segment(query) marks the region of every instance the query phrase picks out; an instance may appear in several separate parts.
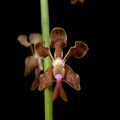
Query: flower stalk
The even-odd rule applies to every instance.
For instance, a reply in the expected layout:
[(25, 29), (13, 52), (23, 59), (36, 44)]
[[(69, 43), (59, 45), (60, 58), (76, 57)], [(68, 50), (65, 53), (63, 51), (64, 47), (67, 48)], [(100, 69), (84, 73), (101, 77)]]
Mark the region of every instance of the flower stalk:
[[(50, 33), (49, 35), (50, 31), (49, 33), (49, 13), (48, 0), (40, 0), (40, 7), (41, 19), (42, 35), (43, 41), (45, 41), (45, 46), (49, 48), (50, 48), (50, 44), (49, 37)], [(45, 120), (52, 120), (53, 118), (52, 111), (53, 113), (52, 107), (52, 103), (51, 99), (52, 93), (52, 85), (51, 88), (46, 88), (44, 91), (44, 102), (45, 116)], [(51, 62), (49, 57), (45, 57), (47, 58), (44, 58), (44, 72), (51, 64)]]

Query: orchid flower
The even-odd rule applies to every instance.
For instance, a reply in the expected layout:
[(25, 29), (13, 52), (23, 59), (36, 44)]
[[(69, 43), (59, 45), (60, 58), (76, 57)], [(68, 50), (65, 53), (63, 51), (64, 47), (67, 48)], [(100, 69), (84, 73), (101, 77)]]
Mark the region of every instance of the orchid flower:
[(71, 4), (73, 5), (77, 3), (77, 2), (84, 3), (84, 0), (71, 0)]
[(31, 89), (32, 91), (36, 89), (38, 87), (39, 83), (39, 75), (42, 70), (43, 70), (43, 66), (42, 59), (37, 53), (35, 49), (35, 45), (41, 40), (41, 37), (42, 35), (38, 33), (31, 33), (29, 36), (29, 40), (28, 42), (28, 38), (27, 36), (23, 34), (19, 35), (17, 39), (20, 43), (22, 45), (26, 47), (29, 47), (32, 53), (32, 55), (31, 55), (27, 57), (26, 56), (25, 63), (25, 71), (24, 76), (28, 76), (29, 75), (34, 71), (35, 71), (35, 78), (32, 84)]
[(35, 45), (36, 50), (39, 55), (45, 58), (48, 56), (49, 56), (52, 62), (52, 63), (46, 70), (43, 74), (41, 74), (39, 78), (40, 82), (38, 89), (40, 91), (44, 90), (46, 88), (50, 87), (53, 82), (56, 82), (56, 85), (52, 94), (52, 101), (53, 101), (59, 96), (65, 101), (67, 102), (67, 97), (65, 92), (62, 86), (62, 82), (64, 81), (65, 82), (69, 85), (76, 90), (80, 90), (81, 89), (80, 84), (80, 79), (79, 75), (75, 73), (69, 65), (65, 64), (68, 59), (70, 56), (74, 56), (77, 58), (81, 58), (86, 54), (88, 50), (88, 46), (83, 42), (81, 41), (77, 41), (75, 42), (75, 46), (70, 48), (67, 54), (66, 54), (63, 59), (63, 48), (66, 47), (67, 43), (67, 35), (64, 29), (62, 28), (57, 27), (57, 28), (52, 29), (50, 36), (50, 43), (51, 47), (55, 49), (54, 56), (54, 58), (49, 50), (50, 49), (44, 46), (44, 41), (41, 41)]

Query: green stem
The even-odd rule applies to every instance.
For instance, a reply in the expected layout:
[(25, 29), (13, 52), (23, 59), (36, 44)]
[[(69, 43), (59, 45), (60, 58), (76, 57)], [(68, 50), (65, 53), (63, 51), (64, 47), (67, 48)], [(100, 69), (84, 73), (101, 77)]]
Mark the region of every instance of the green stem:
[[(41, 14), (41, 18), (42, 34), (43, 39), (45, 42), (45, 46), (49, 48), (50, 48), (50, 44), (49, 37), (50, 33), (49, 35), (49, 15), (48, 4), (48, 0), (40, 0), (40, 6), (41, 10), (40, 8)], [(45, 107), (44, 106), (45, 110), (45, 120), (51, 120), (53, 119), (53, 115), (51, 114), (53, 114), (51, 97), (52, 95), (52, 86), (50, 90), (50, 88), (46, 88), (44, 91), (44, 95)], [(51, 62), (49, 57), (48, 57), (44, 59), (44, 72), (51, 64)]]

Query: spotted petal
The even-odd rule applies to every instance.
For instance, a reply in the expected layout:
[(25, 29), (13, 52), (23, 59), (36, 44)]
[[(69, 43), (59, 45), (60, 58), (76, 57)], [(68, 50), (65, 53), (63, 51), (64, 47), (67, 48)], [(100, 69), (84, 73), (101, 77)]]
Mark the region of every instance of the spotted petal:
[(70, 86), (76, 90), (80, 90), (81, 89), (80, 84), (80, 79), (79, 75), (74, 73), (74, 72), (71, 68), (71, 67), (65, 64), (65, 76), (63, 80), (65, 82), (70, 85)]
[(25, 61), (25, 76), (26, 76), (30, 75), (33, 70), (36, 70), (34, 69), (38, 67), (38, 58), (37, 60), (34, 56), (30, 56), (26, 58)]
[(38, 42), (35, 46), (36, 51), (38, 54), (39, 55), (42, 57), (44, 57), (44, 58), (48, 56), (52, 59), (50, 60), (54, 60), (54, 59), (51, 54), (49, 50), (50, 49), (44, 46), (44, 41), (39, 41), (41, 42)]
[(23, 35), (19, 35), (17, 39), (21, 44), (22, 45), (26, 47), (30, 47), (31, 45), (32, 44), (28, 42), (27, 37), (26, 35), (22, 34)]
[(42, 35), (39, 33), (32, 33), (29, 35), (29, 39), (30, 43), (35, 45), (36, 44), (41, 40)]
[(50, 36), (50, 39), (51, 47), (55, 48), (55, 52), (54, 57), (57, 58), (59, 57), (60, 58), (64, 57), (63, 56), (63, 51), (62, 50), (65, 46), (66, 48), (67, 42), (67, 36), (65, 30), (62, 28), (57, 27), (57, 28), (52, 29)]
[(80, 41), (76, 41), (75, 44), (75, 46), (70, 48), (68, 52), (64, 58), (64, 59), (62, 60), (67, 61), (67, 59), (71, 56), (73, 56), (77, 58), (82, 58), (87, 52), (89, 48), (88, 47), (84, 42)]
[(55, 79), (53, 76), (53, 65), (51, 65), (51, 66), (47, 68), (47, 69), (44, 73), (40, 75), (39, 80), (40, 80), (40, 84), (38, 88), (39, 91), (40, 89), (40, 91), (50, 86), (52, 83), (53, 81), (54, 83)]

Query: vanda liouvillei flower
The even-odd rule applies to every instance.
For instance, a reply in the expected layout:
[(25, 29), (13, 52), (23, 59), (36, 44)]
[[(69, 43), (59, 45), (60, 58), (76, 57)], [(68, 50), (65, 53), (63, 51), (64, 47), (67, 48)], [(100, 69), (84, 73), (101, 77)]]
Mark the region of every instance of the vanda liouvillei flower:
[(83, 42), (81, 41), (77, 41), (75, 42), (75, 46), (70, 48), (67, 54), (66, 54), (63, 59), (63, 48), (66, 47), (67, 43), (67, 35), (64, 29), (63, 28), (55, 27), (57, 28), (53, 28), (50, 35), (50, 43), (51, 47), (55, 49), (54, 56), (54, 58), (49, 50), (50, 49), (44, 46), (44, 41), (39, 41), (41, 42), (37, 43), (35, 47), (37, 52), (40, 56), (45, 58), (45, 57), (49, 56), (52, 62), (52, 65), (48, 67), (44, 73), (40, 75), (39, 80), (40, 80), (40, 84), (39, 85), (38, 90), (41, 90), (40, 91), (48, 87), (53, 83), (51, 82), (56, 82), (56, 84), (54, 90), (52, 94), (52, 101), (53, 101), (59, 96), (65, 101), (67, 101), (67, 97), (65, 92), (62, 86), (62, 81), (66, 82), (69, 85), (76, 90), (80, 90), (81, 89), (80, 84), (80, 78), (78, 74), (74, 73), (74, 72), (70, 66), (64, 63), (68, 60), (68, 59), (70, 56), (74, 56), (77, 58), (81, 58), (86, 54), (88, 50), (88, 46)]
[(43, 65), (42, 61), (43, 62), (42, 58), (38, 55), (35, 49), (35, 45), (41, 40), (42, 35), (38, 33), (31, 33), (29, 36), (29, 40), (27, 36), (27, 35), (22, 34), (18, 36), (17, 40), (22, 44), (20, 45), (26, 46), (24, 47), (29, 47), (32, 53), (32, 55), (28, 56), (27, 58), (26, 56), (25, 63), (25, 71), (24, 76), (28, 76), (29, 75), (34, 71), (35, 71), (35, 78), (32, 84), (31, 89), (32, 91), (36, 89), (38, 87), (39, 83), (39, 75), (40, 73), (43, 69)]
[(84, 3), (84, 0), (71, 0), (71, 4), (73, 5), (77, 3), (77, 2)]

